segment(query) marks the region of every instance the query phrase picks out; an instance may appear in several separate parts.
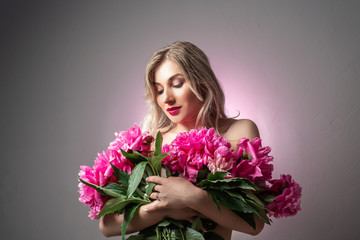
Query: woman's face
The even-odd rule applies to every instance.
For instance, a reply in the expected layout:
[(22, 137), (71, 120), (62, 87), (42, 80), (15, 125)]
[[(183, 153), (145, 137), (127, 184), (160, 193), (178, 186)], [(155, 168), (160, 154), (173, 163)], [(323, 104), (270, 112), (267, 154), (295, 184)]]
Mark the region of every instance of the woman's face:
[(173, 61), (169, 60), (165, 60), (157, 69), (155, 72), (155, 79), (156, 99), (157, 103), (164, 112), (169, 119), (175, 124), (180, 124), (189, 127), (194, 128), (197, 116), (202, 106), (202, 103), (191, 90), (185, 79), (181, 70), (179, 66)]

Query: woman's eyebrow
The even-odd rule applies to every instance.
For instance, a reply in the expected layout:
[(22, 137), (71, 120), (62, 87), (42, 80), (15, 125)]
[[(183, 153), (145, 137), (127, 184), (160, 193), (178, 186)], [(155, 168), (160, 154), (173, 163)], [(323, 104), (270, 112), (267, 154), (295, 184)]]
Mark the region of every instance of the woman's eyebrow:
[[(179, 76), (183, 77), (183, 74), (179, 73), (178, 73), (176, 74), (175, 74), (168, 79), (168, 81), (172, 81), (173, 80), (177, 77)], [(155, 81), (152, 83), (155, 85), (161, 84), (159, 83)]]
[(179, 76), (184, 76), (180, 73), (176, 73), (178, 74), (175, 74), (168, 79), (171, 81), (175, 78)]

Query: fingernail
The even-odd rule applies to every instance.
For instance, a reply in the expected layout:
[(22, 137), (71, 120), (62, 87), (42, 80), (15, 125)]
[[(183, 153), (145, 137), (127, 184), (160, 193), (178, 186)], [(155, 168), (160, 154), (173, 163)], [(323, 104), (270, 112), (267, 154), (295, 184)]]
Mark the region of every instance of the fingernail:
[(143, 210), (146, 212), (148, 212), (148, 209), (146, 208)]
[(147, 176), (145, 180), (148, 181), (148, 177)]
[(145, 193), (144, 196), (146, 197), (150, 197)]
[(146, 186), (145, 184), (145, 189), (148, 188), (148, 183)]

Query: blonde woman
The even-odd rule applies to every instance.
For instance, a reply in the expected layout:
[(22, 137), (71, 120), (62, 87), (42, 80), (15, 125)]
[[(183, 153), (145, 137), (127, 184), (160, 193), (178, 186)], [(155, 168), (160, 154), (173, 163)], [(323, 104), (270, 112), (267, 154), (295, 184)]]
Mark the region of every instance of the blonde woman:
[[(147, 66), (145, 80), (145, 96), (150, 106), (149, 111), (144, 119), (143, 128), (153, 134), (160, 130), (163, 135), (163, 144), (169, 144), (179, 133), (203, 127), (213, 128), (230, 143), (235, 150), (236, 144), (243, 137), (251, 139), (259, 136), (258, 128), (252, 121), (247, 119), (237, 120), (227, 117), (224, 111), (224, 95), (220, 84), (212, 70), (207, 57), (201, 49), (189, 42), (177, 42), (154, 53)], [(155, 200), (150, 204), (142, 206), (129, 225), (127, 232), (129, 233), (138, 231), (155, 224), (166, 218), (191, 221), (197, 216), (205, 217), (215, 221), (218, 225), (214, 231), (226, 240), (231, 239), (232, 230), (238, 231), (252, 235), (256, 235), (262, 231), (264, 223), (255, 217), (256, 225), (255, 230), (232, 211), (224, 207), (219, 211), (207, 193), (181, 177), (175, 177), (165, 178), (154, 176), (148, 178), (148, 181), (156, 183), (154, 191), (149, 197)], [(105, 236), (112, 236), (121, 235), (121, 224), (124, 216), (116, 214), (108, 214), (100, 218), (99, 228)]]

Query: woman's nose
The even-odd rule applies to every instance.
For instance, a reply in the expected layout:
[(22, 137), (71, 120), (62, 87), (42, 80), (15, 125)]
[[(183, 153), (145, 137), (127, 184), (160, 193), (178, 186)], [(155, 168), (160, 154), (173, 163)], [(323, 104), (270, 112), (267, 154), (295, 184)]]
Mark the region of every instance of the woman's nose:
[(164, 89), (163, 98), (164, 103), (170, 105), (174, 104), (175, 103), (175, 99), (171, 90), (172, 89)]

